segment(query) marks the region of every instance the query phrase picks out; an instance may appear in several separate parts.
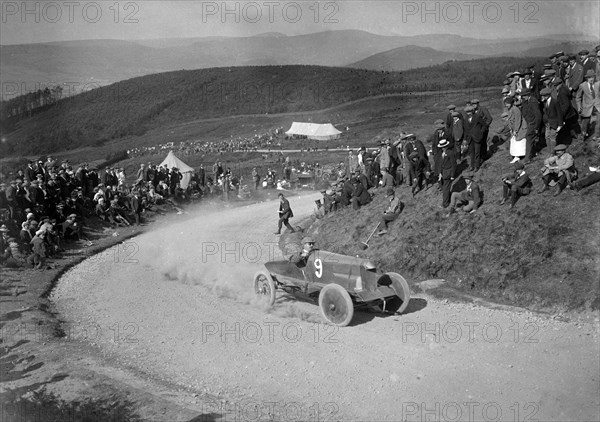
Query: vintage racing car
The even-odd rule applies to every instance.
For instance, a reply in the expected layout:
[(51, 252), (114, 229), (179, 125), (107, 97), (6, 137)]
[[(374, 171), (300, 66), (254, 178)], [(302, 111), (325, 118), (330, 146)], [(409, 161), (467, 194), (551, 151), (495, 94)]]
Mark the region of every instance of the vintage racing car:
[(374, 264), (367, 259), (347, 256), (320, 250), (314, 250), (309, 257), (305, 267), (301, 268), (286, 260), (266, 262), (264, 270), (257, 272), (254, 277), (254, 287), (256, 295), (263, 296), (270, 306), (275, 303), (277, 289), (296, 295), (307, 296), (318, 303), (324, 318), (337, 326), (347, 326), (352, 320), (355, 308), (374, 308), (385, 313), (401, 313), (406, 310), (410, 299), (410, 290), (407, 282), (401, 275), (392, 272), (384, 273), (376, 268)]

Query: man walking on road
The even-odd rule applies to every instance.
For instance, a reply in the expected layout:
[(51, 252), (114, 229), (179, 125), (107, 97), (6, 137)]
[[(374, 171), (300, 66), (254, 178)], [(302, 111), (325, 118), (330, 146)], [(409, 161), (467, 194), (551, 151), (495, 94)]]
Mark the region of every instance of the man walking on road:
[(284, 225), (289, 229), (291, 233), (294, 233), (295, 231), (289, 223), (289, 219), (293, 217), (293, 213), (290, 207), (289, 201), (284, 197), (283, 193), (279, 193), (280, 204), (279, 209), (279, 213), (278, 230), (275, 234), (279, 235), (281, 232), (282, 225)]

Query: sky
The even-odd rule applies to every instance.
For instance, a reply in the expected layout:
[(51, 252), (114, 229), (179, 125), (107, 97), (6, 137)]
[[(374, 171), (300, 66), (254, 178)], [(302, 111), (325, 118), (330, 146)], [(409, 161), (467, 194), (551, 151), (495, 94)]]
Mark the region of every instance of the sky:
[(9, 1), (1, 0), (0, 45), (88, 39), (120, 39), (124, 40), (218, 36), (249, 36), (269, 32), (278, 32), (288, 35), (297, 35), (331, 30), (358, 29), (381, 35), (398, 35), (449, 34), (488, 39), (530, 37), (558, 34), (586, 35), (597, 38), (600, 33), (600, 0), (481, 1), (477, 0), (453, 1), (385, 1), (375, 0), (353, 1), (287, 1), (271, 0), (249, 1), (122, 1), (118, 0), (100, 1)]

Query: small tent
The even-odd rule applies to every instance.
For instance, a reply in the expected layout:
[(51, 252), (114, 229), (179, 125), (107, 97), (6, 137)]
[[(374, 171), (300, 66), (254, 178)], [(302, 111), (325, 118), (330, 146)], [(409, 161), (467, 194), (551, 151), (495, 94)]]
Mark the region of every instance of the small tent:
[(300, 122), (293, 122), (291, 128), (286, 133), (286, 135), (290, 136), (294, 135), (305, 136), (309, 139), (326, 141), (329, 140), (339, 139), (342, 132), (338, 131), (331, 123), (324, 124), (320, 124)]
[(167, 156), (160, 165), (161, 167), (166, 164), (169, 169), (175, 167), (182, 173), (183, 177), (180, 184), (183, 189), (187, 188), (193, 175), (194, 169), (181, 161), (171, 150)]

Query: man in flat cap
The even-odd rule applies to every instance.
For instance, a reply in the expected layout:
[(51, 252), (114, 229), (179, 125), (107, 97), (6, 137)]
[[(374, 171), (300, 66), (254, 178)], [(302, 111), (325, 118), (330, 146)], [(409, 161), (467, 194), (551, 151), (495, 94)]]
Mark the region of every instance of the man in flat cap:
[(549, 56), (552, 66), (552, 70), (553, 68), (558, 76), (560, 69), (560, 62), (559, 57), (565, 54), (564, 53), (563, 51), (559, 51), (550, 56)]
[(583, 75), (587, 74), (587, 71), (591, 69), (591, 70), (595, 70), (595, 63), (590, 59), (589, 54), (589, 50), (585, 49), (583, 49), (578, 53), (579, 55), (580, 61), (583, 68)]
[(292, 255), (288, 258), (290, 262), (296, 265), (297, 267), (302, 268), (306, 266), (309, 258), (311, 254), (315, 249), (315, 240), (309, 236), (305, 236), (301, 241), (302, 247), (299, 251)]
[(597, 46), (592, 58), (592, 53), (590, 53), (590, 57), (593, 59), (594, 59), (595, 66), (594, 70), (595, 70), (596, 75), (600, 75), (600, 58), (599, 54), (598, 46)]
[(575, 55), (569, 55), (569, 63), (568, 74), (566, 82), (568, 88), (572, 95), (574, 96), (578, 89), (580, 84), (583, 82), (584, 78), (583, 68), (581, 64), (577, 62)]
[(596, 114), (596, 121), (592, 139), (594, 141), (600, 140), (600, 81), (596, 81), (596, 73), (591, 69), (585, 74), (586, 80), (580, 84), (576, 96), (576, 100), (577, 110), (580, 116), (580, 125), (583, 138), (585, 141), (589, 135), (589, 129), (591, 117)]
[(558, 109), (556, 100), (552, 96), (552, 91), (549, 87), (545, 87), (539, 92), (542, 100), (543, 112), (543, 121), (545, 128), (544, 139), (550, 155), (552, 155), (556, 144), (557, 130), (560, 123)]
[(416, 135), (412, 134), (406, 134), (402, 136), (403, 148), (404, 163), (405, 171), (405, 177), (408, 181), (409, 186), (412, 186), (413, 178), (414, 180), (411, 165), (412, 167), (412, 162), (409, 157), (412, 153), (416, 152), (418, 155), (428, 161), (427, 151), (422, 141), (417, 139)]
[[(484, 141), (485, 127), (486, 123), (483, 119), (482, 114), (476, 114), (473, 106), (468, 106), (464, 109), (467, 115), (463, 123), (464, 129), (464, 137), (469, 149), (470, 163), (469, 171), (477, 171), (482, 163), (481, 150), (482, 152), (482, 145)], [(448, 196), (448, 204), (450, 199)]]
[(467, 213), (474, 213), (478, 208), (481, 202), (481, 196), (479, 186), (474, 180), (474, 173), (470, 172), (465, 172), (462, 176), (466, 183), (465, 189), (459, 192), (453, 192), (451, 196), (450, 209), (448, 215), (452, 214), (456, 212), (456, 208), (464, 205), (463, 211)]
[[(456, 106), (457, 105), (451, 104), (447, 106), (447, 108), (448, 112), (445, 119), (446, 127), (449, 129), (451, 129), (453, 121), (453, 113), (456, 112)], [(459, 113), (459, 117), (462, 119), (463, 116)]]
[(559, 125), (557, 129), (557, 142), (566, 144), (570, 143), (572, 139), (580, 133), (580, 128), (577, 113), (575, 109), (571, 103), (569, 90), (565, 86), (564, 81), (560, 78), (555, 78), (552, 83), (553, 86), (551, 94), (556, 100), (558, 115)]
[(361, 182), (358, 178), (354, 177), (351, 180), (353, 188), (352, 195), (350, 201), (354, 210), (357, 210), (371, 202), (371, 196), (367, 190), (367, 189)]
[(568, 75), (569, 58), (567, 55), (563, 55), (559, 57), (559, 61), (560, 65), (558, 75), (564, 80), (566, 80)]
[(385, 235), (388, 231), (388, 223), (389, 223), (397, 219), (405, 206), (395, 194), (394, 188), (391, 187), (386, 190), (386, 196), (389, 203), (386, 209), (383, 213), (380, 220), (379, 225), (380, 229), (378, 233), (379, 236)]
[(525, 164), (530, 163), (533, 158), (538, 147), (539, 137), (539, 133), (541, 129), (542, 121), (542, 114), (540, 105), (536, 98), (533, 97), (530, 90), (525, 87), (521, 93), (522, 103), (522, 117), (527, 123)]
[(481, 149), (481, 161), (485, 161), (487, 158), (487, 142), (489, 134), (489, 128), (493, 120), (491, 114), (487, 108), (481, 105), (479, 99), (472, 99), (471, 102), (475, 115), (479, 115), (481, 120), (484, 122), (484, 131), (482, 136)]
[(542, 171), (544, 186), (538, 193), (542, 193), (549, 189), (550, 182), (557, 184), (557, 188), (553, 196), (558, 196), (564, 189), (567, 185), (573, 183), (577, 178), (577, 171), (574, 165), (574, 160), (572, 156), (566, 152), (567, 146), (563, 144), (558, 144), (554, 150), (555, 155), (545, 160)]
[(411, 172), (410, 176), (412, 179), (412, 192), (413, 198), (418, 191), (422, 190), (424, 181), (427, 185), (430, 178), (431, 172), (430, 163), (428, 159), (421, 156), (415, 151), (410, 154), (409, 159), (411, 163)]
[(515, 169), (513, 174), (507, 175), (502, 178), (503, 188), (503, 197), (499, 205), (504, 205), (510, 198), (510, 208), (513, 208), (520, 197), (528, 195), (531, 191), (533, 186), (532, 182), (525, 169), (525, 165), (520, 161), (515, 164)]

